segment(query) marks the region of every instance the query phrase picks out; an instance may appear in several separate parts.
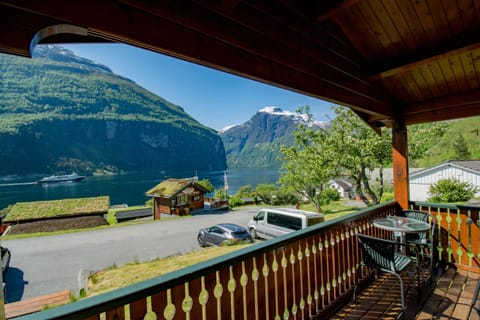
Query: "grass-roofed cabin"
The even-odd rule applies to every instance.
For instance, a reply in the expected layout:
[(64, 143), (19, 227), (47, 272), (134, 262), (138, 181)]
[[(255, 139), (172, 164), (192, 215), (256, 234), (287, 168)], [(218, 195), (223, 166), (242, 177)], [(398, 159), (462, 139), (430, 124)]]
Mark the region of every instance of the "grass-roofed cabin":
[(69, 229), (88, 228), (107, 224), (104, 217), (108, 212), (110, 201), (108, 196), (95, 197), (68, 199), (45, 201), (23, 202), (19, 202), (12, 206), (3, 221), (13, 225), (11, 233), (48, 232)]
[(204, 207), (204, 195), (209, 192), (194, 179), (175, 179), (171, 178), (164, 181), (157, 185), (153, 188), (146, 192), (146, 196), (153, 196), (154, 214), (154, 219), (160, 219), (161, 213), (167, 214), (184, 215), (188, 215), (191, 210), (199, 209)]

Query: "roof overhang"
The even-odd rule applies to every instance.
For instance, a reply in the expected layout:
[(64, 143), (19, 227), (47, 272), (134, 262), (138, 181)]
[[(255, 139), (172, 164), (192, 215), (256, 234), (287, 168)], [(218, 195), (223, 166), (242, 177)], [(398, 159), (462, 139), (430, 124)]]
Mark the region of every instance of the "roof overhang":
[(225, 1), (198, 0), (190, 1), (103, 0), (95, 1), (73, 0), (67, 1), (6, 0), (0, 2), (0, 52), (30, 57), (35, 44), (47, 43), (98, 42), (121, 42), (179, 58), (350, 107), (375, 129), (390, 125), (395, 122), (405, 125), (480, 115), (480, 4), (476, 2), (452, 2), (448, 7), (436, 1), (427, 2), (364, 0), (304, 1), (300, 0), (264, 1), (245, 0)]

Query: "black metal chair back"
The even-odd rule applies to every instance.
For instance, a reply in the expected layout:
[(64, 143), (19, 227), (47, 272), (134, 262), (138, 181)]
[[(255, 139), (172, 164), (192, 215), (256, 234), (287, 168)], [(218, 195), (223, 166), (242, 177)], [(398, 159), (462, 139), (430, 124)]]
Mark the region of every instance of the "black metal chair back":
[(354, 290), (354, 302), (356, 299), (356, 291), (358, 284), (358, 278), (360, 266), (365, 266), (369, 269), (379, 270), (391, 273), (397, 277), (400, 283), (400, 287), (402, 308), (405, 312), (404, 291), (404, 287), (402, 278), (399, 273), (404, 270), (408, 266), (412, 260), (407, 256), (405, 256), (397, 252), (396, 247), (403, 244), (389, 240), (377, 238), (361, 234), (356, 234), (362, 251), (362, 261), (357, 272), (357, 279)]
[[(403, 210), (402, 215), (406, 217), (428, 223), (431, 225), (430, 231), (413, 234), (406, 234), (406, 243), (413, 244), (417, 245), (418, 254), (422, 257), (427, 256), (430, 260), (430, 267), (431, 275), (433, 278), (435, 265), (437, 260), (434, 240), (436, 229), (436, 217), (426, 212), (417, 210)], [(425, 248), (428, 250), (425, 253)]]

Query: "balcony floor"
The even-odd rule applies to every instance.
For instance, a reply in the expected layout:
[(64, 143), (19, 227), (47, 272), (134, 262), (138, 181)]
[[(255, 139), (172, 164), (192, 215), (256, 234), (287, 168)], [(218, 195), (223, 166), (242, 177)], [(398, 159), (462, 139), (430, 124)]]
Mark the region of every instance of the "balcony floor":
[[(419, 302), (413, 290), (411, 279), (408, 275), (404, 274), (404, 284), (407, 288), (406, 304), (407, 308), (405, 318), (418, 320), (431, 319), (480, 319), (480, 296), (472, 308), (472, 299), (477, 284), (480, 280), (480, 275), (472, 272), (458, 271), (453, 268), (449, 268), (438, 278), (434, 281), (434, 285), (425, 285), (420, 296), (427, 298)], [(330, 319), (398, 319), (402, 318), (399, 283), (396, 277), (387, 273), (381, 273), (371, 285), (361, 290), (357, 298), (357, 303), (350, 303), (333, 315)]]

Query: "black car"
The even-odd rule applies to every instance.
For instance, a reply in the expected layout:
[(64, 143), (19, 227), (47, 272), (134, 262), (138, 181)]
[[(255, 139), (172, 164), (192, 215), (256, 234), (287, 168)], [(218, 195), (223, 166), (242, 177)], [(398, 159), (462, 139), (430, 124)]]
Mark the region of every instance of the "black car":
[(200, 246), (217, 245), (227, 245), (246, 242), (253, 243), (253, 239), (247, 229), (241, 226), (235, 224), (227, 223), (223, 223), (212, 226), (208, 228), (204, 228), (199, 231), (197, 239)]

